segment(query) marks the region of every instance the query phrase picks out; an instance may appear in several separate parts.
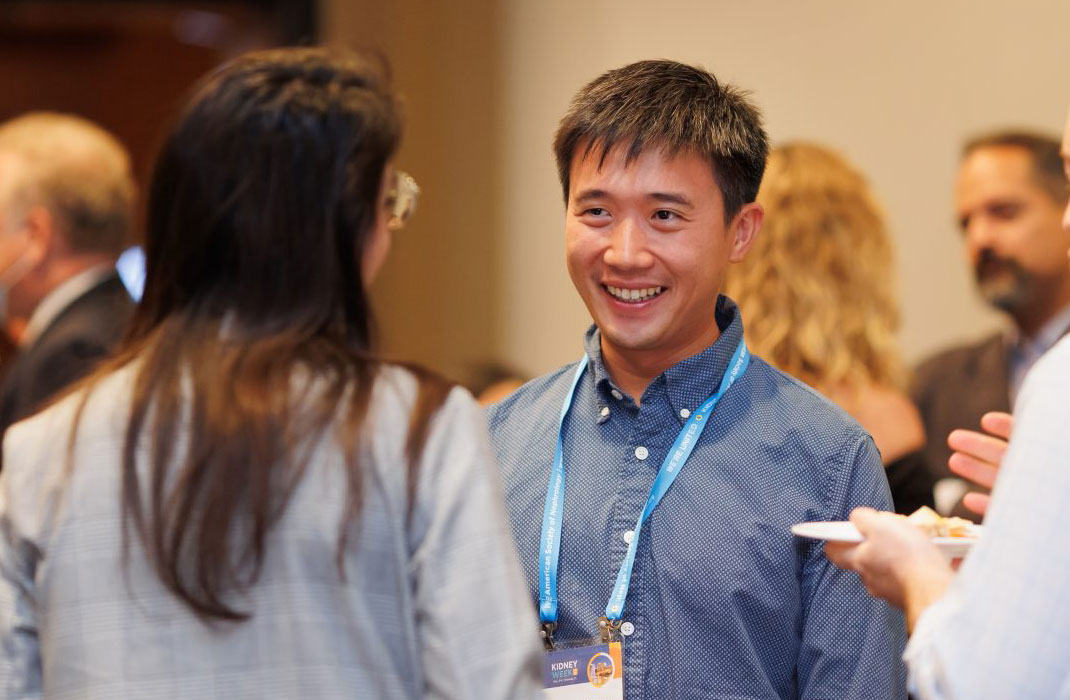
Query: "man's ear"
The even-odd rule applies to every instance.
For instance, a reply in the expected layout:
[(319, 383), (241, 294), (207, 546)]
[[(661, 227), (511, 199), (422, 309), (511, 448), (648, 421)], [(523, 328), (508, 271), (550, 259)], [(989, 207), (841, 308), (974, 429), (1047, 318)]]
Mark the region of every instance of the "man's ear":
[(26, 254), (35, 264), (45, 259), (52, 252), (54, 247), (62, 242), (57, 230), (55, 218), (49, 210), (41, 205), (30, 208), (25, 217), (24, 226), (28, 241)]
[(743, 260), (759, 234), (764, 217), (764, 210), (760, 204), (753, 202), (744, 205), (734, 218), (732, 222), (732, 243), (728, 258), (730, 262), (737, 263)]

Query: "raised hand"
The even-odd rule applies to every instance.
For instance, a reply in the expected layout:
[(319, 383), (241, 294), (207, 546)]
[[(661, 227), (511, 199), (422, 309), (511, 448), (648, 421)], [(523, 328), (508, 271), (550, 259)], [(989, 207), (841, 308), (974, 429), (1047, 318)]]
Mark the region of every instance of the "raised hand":
[[(1010, 414), (1001, 412), (989, 412), (982, 417), (981, 424), (983, 432), (961, 429), (952, 431), (948, 438), (948, 444), (954, 452), (949, 459), (948, 464), (951, 471), (976, 484), (988, 489), (994, 485), (999, 467), (1006, 452), (1013, 425), (1013, 418)], [(970, 510), (981, 515), (985, 513), (989, 500), (988, 494), (970, 493), (963, 498), (963, 505)]]

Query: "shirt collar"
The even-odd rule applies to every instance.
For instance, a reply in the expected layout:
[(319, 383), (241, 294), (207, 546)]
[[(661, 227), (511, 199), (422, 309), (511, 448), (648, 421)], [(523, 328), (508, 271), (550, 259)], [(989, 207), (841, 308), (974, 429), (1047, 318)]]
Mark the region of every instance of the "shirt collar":
[[(680, 413), (684, 409), (691, 412), (717, 391), (724, 373), (743, 335), (743, 324), (738, 306), (728, 296), (720, 295), (716, 304), (714, 317), (720, 331), (718, 339), (702, 352), (685, 359), (663, 372), (651, 385), (664, 379), (669, 400), (679, 422), (683, 423), (687, 419)], [(605, 395), (619, 390), (613, 383), (604, 364), (601, 348), (601, 336), (597, 325), (592, 324), (586, 333), (584, 342), (587, 355), (590, 359), (589, 369), (596, 387)]]
[(37, 304), (19, 341), (20, 347), (25, 349), (33, 345), (40, 336), (74, 301), (104, 280), (114, 272), (114, 267), (108, 262), (79, 272), (56, 287)]

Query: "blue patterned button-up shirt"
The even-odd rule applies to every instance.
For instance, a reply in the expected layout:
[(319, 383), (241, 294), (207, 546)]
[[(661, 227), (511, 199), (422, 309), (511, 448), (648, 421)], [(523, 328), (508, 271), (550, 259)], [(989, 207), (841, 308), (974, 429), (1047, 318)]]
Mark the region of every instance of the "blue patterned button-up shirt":
[[(725, 395), (682, 472), (643, 527), (623, 621), (625, 698), (865, 699), (905, 698), (905, 674), (900, 658), (906, 638), (902, 617), (882, 602), (868, 596), (856, 574), (837, 569), (827, 561), (820, 544), (793, 538), (789, 527), (805, 520), (844, 520), (856, 505), (892, 509), (881, 461), (870, 437), (830, 401), (755, 357), (746, 372)], [(715, 312), (722, 336), (706, 350), (666, 370), (646, 388), (639, 405), (615, 386), (603, 363), (597, 326), (585, 335), (590, 367), (578, 384), (564, 439), (566, 485), (560, 561), (558, 641), (594, 637), (622, 559), (661, 463), (691, 411), (715, 391), (744, 330), (736, 304), (722, 296)], [(533, 598), (537, 597), (537, 548), (561, 405), (576, 367), (571, 365), (531, 382), (489, 410), (489, 422), (502, 470), (513, 529)]]

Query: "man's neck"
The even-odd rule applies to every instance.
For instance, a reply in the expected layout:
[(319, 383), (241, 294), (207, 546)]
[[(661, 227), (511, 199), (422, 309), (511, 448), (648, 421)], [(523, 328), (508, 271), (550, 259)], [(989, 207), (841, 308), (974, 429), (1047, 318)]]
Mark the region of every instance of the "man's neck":
[(52, 261), (33, 271), (24, 279), (9, 291), (7, 312), (12, 316), (28, 319), (40, 303), (50, 294), (68, 280), (89, 269), (107, 264), (113, 261), (106, 255), (90, 253), (73, 256), (68, 256)]
[(720, 331), (715, 322), (710, 332), (690, 343), (671, 349), (635, 350), (617, 347), (603, 337), (601, 342), (602, 360), (613, 383), (630, 396), (639, 404), (646, 387), (663, 372), (685, 359), (701, 352), (714, 343), (720, 337)]
[(1059, 294), (1048, 297), (1048, 303), (1041, 305), (1036, 305), (1017, 313), (1013, 313), (1012, 317), (1017, 328), (1023, 337), (1031, 341), (1035, 339), (1045, 326), (1070, 304), (1070, 291), (1064, 294)]
[(44, 290), (44, 294), (37, 297), (28, 315), (24, 316), (13, 309), (9, 316), (6, 328), (11, 337), (20, 345), (31, 344), (49, 324), (70, 304), (93, 286), (113, 269), (113, 264), (106, 259), (95, 264), (69, 265), (60, 270), (51, 270), (51, 274), (38, 286), (38, 291)]

